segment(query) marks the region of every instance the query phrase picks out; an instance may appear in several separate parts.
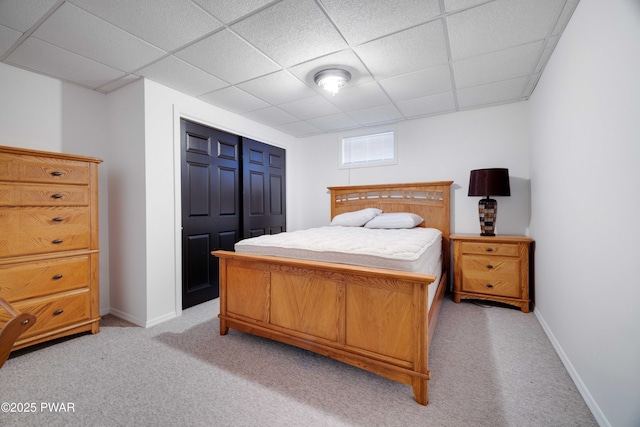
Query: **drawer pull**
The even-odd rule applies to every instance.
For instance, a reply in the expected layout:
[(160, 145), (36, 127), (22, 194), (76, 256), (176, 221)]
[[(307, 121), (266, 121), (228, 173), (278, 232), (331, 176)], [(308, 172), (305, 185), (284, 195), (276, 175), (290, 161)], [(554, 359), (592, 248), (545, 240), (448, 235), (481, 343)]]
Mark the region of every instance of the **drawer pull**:
[(60, 222), (64, 220), (65, 219), (61, 217), (60, 217), (53, 218), (53, 221), (58, 222)]
[(490, 264), (486, 266), (488, 269), (493, 269), (494, 267), (494, 266)]
[(57, 274), (51, 278), (54, 280), (58, 280), (62, 278), (64, 276), (61, 274)]
[(489, 252), (493, 252), (494, 250), (493, 248), (489, 247), (485, 249), (487, 250), (485, 251)]
[(64, 197), (64, 195), (59, 193), (55, 193), (57, 194), (53, 194), (51, 197), (55, 199), (59, 199)]
[(54, 176), (62, 176), (63, 174), (63, 172), (58, 171), (55, 171), (51, 172), (51, 175)]
[(486, 287), (490, 289), (493, 288), (494, 285), (489, 283), (489, 284), (486, 285)]
[(54, 244), (59, 244), (63, 242), (64, 241), (60, 239), (56, 239), (51, 242)]
[(27, 325), (29, 323), (29, 319), (25, 319), (23, 320), (22, 320), (21, 324), (23, 325)]
[(65, 311), (63, 309), (59, 309), (55, 311), (54, 310), (53, 315), (55, 315), (56, 316), (61, 314)]

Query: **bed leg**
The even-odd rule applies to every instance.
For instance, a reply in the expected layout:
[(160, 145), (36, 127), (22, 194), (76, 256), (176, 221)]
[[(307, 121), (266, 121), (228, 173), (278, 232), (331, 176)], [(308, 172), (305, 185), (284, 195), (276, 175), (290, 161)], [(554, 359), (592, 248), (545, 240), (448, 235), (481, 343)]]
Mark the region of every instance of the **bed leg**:
[(220, 335), (225, 335), (228, 333), (229, 329), (228, 325), (226, 320), (222, 319), (220, 319)]
[(413, 389), (414, 397), (417, 403), (424, 405), (428, 405), (428, 380), (420, 378), (414, 378), (413, 383)]

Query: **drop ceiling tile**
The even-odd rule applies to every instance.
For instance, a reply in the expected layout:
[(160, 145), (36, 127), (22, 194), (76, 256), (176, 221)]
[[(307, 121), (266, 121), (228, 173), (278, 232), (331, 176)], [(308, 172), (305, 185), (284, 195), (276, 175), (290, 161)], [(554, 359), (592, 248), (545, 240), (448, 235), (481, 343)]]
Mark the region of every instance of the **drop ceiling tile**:
[(385, 79), (380, 81), (381, 86), (394, 101), (400, 101), (415, 98), (423, 97), (439, 93), (447, 92), (453, 90), (452, 85), (450, 68), (448, 64), (443, 65), (411, 73)]
[(307, 98), (279, 105), (278, 107), (283, 110), (303, 120), (305, 120), (336, 114), (341, 112), (337, 107), (318, 94), (317, 96)]
[(97, 89), (99, 92), (105, 93), (109, 93), (116, 90), (121, 88), (141, 78), (141, 77), (131, 74), (129, 74), (119, 79), (102, 86)]
[(355, 47), (355, 51), (377, 80), (432, 67), (447, 62), (448, 58), (443, 29), (441, 20), (437, 20), (414, 28)]
[(361, 0), (323, 0), (322, 2), (330, 17), (336, 24), (350, 45), (357, 45), (425, 22), (439, 15), (440, 9), (438, 0), (404, 0), (368, 2), (365, 8)]
[(489, 53), (453, 62), (453, 67), (456, 84), (457, 89), (466, 87), (475, 86), (498, 81), (512, 79), (518, 77), (528, 76), (532, 71), (536, 64), (543, 48), (544, 41), (540, 41), (503, 50)]
[(229, 85), (227, 83), (173, 56), (169, 56), (153, 64), (143, 68), (136, 73), (149, 79), (192, 96), (197, 96), (211, 92), (222, 88)]
[(391, 101), (380, 87), (377, 82), (371, 82), (357, 86), (353, 86), (349, 85), (340, 90), (340, 92), (334, 96), (326, 91), (322, 91), (326, 93), (325, 97), (333, 104), (344, 111), (352, 111), (375, 106), (386, 104)]
[(288, 113), (283, 111), (276, 107), (269, 107), (257, 110), (246, 113), (244, 116), (250, 119), (273, 127), (292, 122), (299, 121), (299, 119)]
[(274, 1), (272, 0), (236, 0), (232, 1), (226, 0), (193, 0), (198, 4), (222, 22), (227, 24), (240, 18)]
[(11, 28), (0, 25), (0, 57), (2, 57), (19, 39), (22, 35), (22, 33), (18, 31), (11, 29)]
[(65, 3), (32, 34), (37, 38), (62, 48), (117, 69), (130, 72), (161, 57), (167, 53), (144, 41), (69, 3)]
[(347, 115), (343, 113), (332, 115), (308, 120), (308, 123), (326, 132), (335, 131), (353, 128), (358, 127), (360, 124)]
[(351, 80), (348, 84), (356, 86), (374, 80), (364, 65), (357, 56), (350, 48), (345, 50), (324, 56), (295, 66), (287, 69), (294, 75), (302, 81), (315, 88), (320, 92), (324, 90), (316, 86), (314, 79), (315, 74), (320, 71), (331, 68), (340, 68), (348, 71), (351, 75)]
[(453, 92), (448, 92), (425, 97), (412, 99), (396, 103), (398, 108), (404, 116), (408, 118), (431, 115), (455, 111), (456, 107)]
[(231, 27), (237, 33), (285, 68), (324, 55), (341, 50), (348, 46), (324, 14), (317, 6), (313, 0), (284, 0), (266, 9), (239, 22)]
[(484, 3), (492, 0), (444, 0), (445, 11), (450, 12), (465, 9)]
[(301, 121), (291, 123), (282, 125), (276, 127), (276, 129), (288, 134), (298, 137), (306, 136), (323, 133), (320, 129), (306, 122)]
[(456, 60), (543, 39), (548, 36), (555, 24), (565, 0), (496, 0), (496, 1), (448, 16), (447, 21), (452, 58)]
[(234, 84), (277, 71), (280, 67), (243, 40), (228, 30), (223, 30), (175, 53), (176, 56), (197, 67), (229, 83)]
[(235, 87), (231, 86), (199, 97), (198, 98), (204, 101), (215, 105), (227, 110), (240, 114), (259, 109), (265, 108), (269, 106), (268, 104), (261, 100)]
[(528, 81), (527, 77), (520, 78), (479, 86), (460, 89), (457, 92), (458, 101), (460, 108), (472, 108), (494, 104), (516, 101), (520, 100), (521, 97)]
[(391, 122), (403, 119), (403, 115), (398, 110), (394, 104), (387, 104), (371, 108), (349, 112), (349, 115), (360, 124), (365, 126)]
[(0, 25), (2, 25), (23, 33), (30, 29), (43, 15), (47, 14), (50, 9), (58, 3), (58, 0), (2, 0), (0, 3)]
[(35, 38), (29, 38), (8, 56), (6, 62), (13, 64), (35, 71), (92, 88), (96, 88), (124, 76), (122, 72), (102, 64), (44, 42)]
[(221, 23), (190, 0), (108, 0), (72, 0), (72, 2), (89, 12), (113, 24), (166, 51), (172, 51), (194, 40), (221, 28)]
[(308, 87), (295, 77), (283, 70), (275, 73), (260, 77), (238, 85), (239, 88), (271, 104), (276, 105), (316, 95), (316, 92)]

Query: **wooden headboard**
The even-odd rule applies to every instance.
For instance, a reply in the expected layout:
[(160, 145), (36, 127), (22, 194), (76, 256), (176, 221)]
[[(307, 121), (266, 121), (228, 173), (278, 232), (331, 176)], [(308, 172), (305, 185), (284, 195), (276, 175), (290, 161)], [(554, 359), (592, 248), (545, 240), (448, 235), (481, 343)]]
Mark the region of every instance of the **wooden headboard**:
[(328, 187), (331, 194), (331, 218), (338, 214), (358, 210), (369, 207), (379, 208), (384, 212), (410, 212), (420, 215), (424, 220), (420, 227), (438, 228), (442, 233), (443, 249), (443, 261), (447, 271), (449, 262), (450, 208), (450, 187), (453, 181), (432, 182), (397, 184), (387, 184)]

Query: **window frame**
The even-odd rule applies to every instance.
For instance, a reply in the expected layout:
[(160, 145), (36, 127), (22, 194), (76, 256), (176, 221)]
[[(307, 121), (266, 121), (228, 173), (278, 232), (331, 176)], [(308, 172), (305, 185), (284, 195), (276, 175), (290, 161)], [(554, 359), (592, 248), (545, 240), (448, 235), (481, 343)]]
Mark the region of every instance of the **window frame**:
[[(373, 167), (394, 165), (398, 164), (398, 132), (396, 126), (387, 126), (383, 127), (361, 129), (342, 133), (339, 135), (338, 146), (338, 169), (347, 169)], [(344, 147), (345, 139), (362, 137), (380, 135), (378, 134), (391, 133), (393, 136), (393, 159), (385, 159), (362, 162), (350, 163), (344, 163)]]

